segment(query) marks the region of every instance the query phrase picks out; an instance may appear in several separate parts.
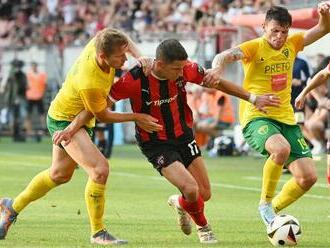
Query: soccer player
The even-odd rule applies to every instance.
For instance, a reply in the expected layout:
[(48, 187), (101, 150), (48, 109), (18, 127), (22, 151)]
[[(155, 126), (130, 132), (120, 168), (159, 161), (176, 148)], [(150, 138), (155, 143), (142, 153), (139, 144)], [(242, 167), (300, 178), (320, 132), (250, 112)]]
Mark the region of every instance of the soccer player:
[(135, 44), (121, 31), (113, 29), (103, 29), (86, 46), (70, 70), (62, 87), (52, 102), (48, 112), (47, 125), (52, 136), (56, 130), (60, 130), (68, 126), (78, 113), (85, 109), (89, 111), (93, 116), (85, 126), (76, 133), (69, 144), (64, 147), (53, 145), (52, 163), (50, 168), (38, 174), (29, 184), (15, 199), (3, 198), (0, 202), (1, 211), (0, 220), (0, 239), (4, 239), (10, 226), (16, 219), (18, 214), (30, 203), (42, 197), (50, 190), (70, 180), (78, 163), (86, 171), (89, 177), (85, 190), (85, 197), (91, 228), (91, 243), (103, 245), (127, 243), (126, 241), (115, 238), (105, 228), (103, 220), (106, 184), (109, 172), (109, 165), (107, 160), (91, 141), (92, 130), (95, 124), (95, 117), (104, 122), (116, 122), (135, 121), (139, 127), (147, 132), (158, 131), (162, 129), (156, 119), (147, 114), (133, 113), (113, 113), (107, 105), (107, 96), (112, 84), (116, 69), (120, 69), (127, 58), (125, 52), (129, 52), (138, 57), (138, 51)]
[[(240, 101), (239, 112), (240, 123), (243, 129), (244, 136), (248, 144), (262, 154), (268, 157), (263, 168), (263, 177), (259, 212), (266, 226), (270, 224), (275, 217), (277, 212), (288, 206), (298, 199), (310, 189), (317, 179), (316, 171), (310, 150), (304, 139), (300, 129), (296, 124), (290, 98), (292, 79), (292, 72), (294, 60), (298, 52), (308, 45), (316, 41), (328, 33), (330, 29), (330, 1), (318, 3), (319, 23), (305, 32), (296, 33), (289, 35), (289, 30), (292, 23), (292, 17), (286, 8), (274, 6), (267, 11), (263, 25), (264, 35), (259, 38), (245, 42), (233, 48), (216, 55), (212, 63), (218, 74), (222, 72), (226, 64), (242, 60), (245, 76), (243, 84), (243, 88), (255, 94), (273, 93), (280, 98), (280, 108), (267, 107), (267, 113), (261, 112), (252, 105), (244, 101)], [(284, 164), (288, 167), (293, 176), (290, 180), (286, 182), (279, 194), (274, 198), (276, 188)], [(214, 75), (210, 73), (204, 81), (208, 82)]]
[[(306, 97), (309, 92), (321, 85), (327, 83), (327, 79), (328, 81), (330, 77), (330, 62), (327, 67), (326, 67), (320, 71), (310, 80), (308, 84), (298, 96), (295, 101), (295, 104), (296, 108), (301, 109), (303, 108), (305, 100)], [(330, 187), (330, 139), (329, 134), (328, 132), (327, 148), (327, 178), (328, 184)], [(329, 132), (329, 124), (330, 126), (329, 120), (330, 116), (329, 113), (330, 105), (330, 101), (328, 97), (324, 102), (321, 107), (326, 108), (328, 111), (328, 130)]]
[[(225, 80), (220, 80), (211, 84), (203, 84), (204, 70), (201, 66), (187, 60), (188, 55), (182, 45), (176, 39), (169, 39), (160, 43), (156, 50), (156, 57), (151, 74), (146, 77), (138, 66), (132, 69), (115, 83), (110, 92), (109, 97), (112, 102), (129, 98), (131, 103), (133, 112), (151, 114), (164, 127), (162, 131), (149, 133), (138, 127), (136, 129), (136, 136), (140, 149), (154, 168), (172, 184), (179, 189), (182, 194), (169, 196), (168, 203), (177, 211), (179, 223), (183, 232), (188, 235), (192, 232), (190, 217), (194, 221), (197, 227), (197, 232), (201, 243), (216, 243), (217, 241), (204, 214), (204, 201), (210, 200), (211, 194), (210, 185), (206, 167), (201, 156), (201, 152), (195, 141), (192, 128), (193, 122), (192, 112), (187, 104), (185, 85), (189, 82), (202, 85), (206, 87), (212, 87), (254, 103), (257, 108), (263, 110), (265, 105), (277, 106), (280, 100), (275, 97), (271, 99), (267, 96), (251, 97), (249, 93), (238, 86)], [(63, 140), (69, 142), (71, 137), (89, 119), (87, 111), (83, 111), (67, 129), (54, 136), (54, 142), (59, 143)], [(87, 119), (82, 122), (83, 117)]]

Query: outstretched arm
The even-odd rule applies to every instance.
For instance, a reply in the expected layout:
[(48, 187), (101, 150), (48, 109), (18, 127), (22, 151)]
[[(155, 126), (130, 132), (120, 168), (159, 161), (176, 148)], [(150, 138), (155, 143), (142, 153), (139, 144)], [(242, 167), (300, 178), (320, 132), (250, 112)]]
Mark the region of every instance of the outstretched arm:
[(305, 32), (304, 37), (304, 46), (310, 45), (311, 44), (330, 32), (330, 1), (325, 1), (327, 2), (322, 2), (318, 4), (318, 8), (319, 20), (318, 24), (307, 31)]
[(304, 106), (305, 98), (309, 92), (328, 81), (326, 80), (330, 78), (330, 71), (328, 67), (326, 67), (315, 75), (309, 82), (308, 84), (299, 95), (296, 99), (295, 102), (295, 106), (299, 109), (300, 109)]
[[(220, 78), (220, 80), (215, 83), (209, 83), (203, 82), (203, 86), (210, 88), (214, 88), (222, 91), (230, 95), (235, 96), (246, 101), (248, 101), (256, 106), (260, 111), (265, 112), (266, 112), (265, 107), (270, 106), (278, 107), (280, 103), (280, 100), (276, 95), (272, 94), (268, 94), (257, 96), (248, 92), (240, 86), (235, 84), (234, 83), (224, 79)], [(208, 72), (207, 70), (206, 75)]]

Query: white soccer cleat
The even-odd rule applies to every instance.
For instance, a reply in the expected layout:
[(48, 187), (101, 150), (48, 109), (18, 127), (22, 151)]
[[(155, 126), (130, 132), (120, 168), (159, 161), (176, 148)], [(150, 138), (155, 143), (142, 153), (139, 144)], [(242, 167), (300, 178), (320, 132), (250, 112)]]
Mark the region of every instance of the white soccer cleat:
[(129, 243), (127, 242), (129, 241), (118, 239), (111, 235), (108, 231), (104, 230), (101, 230), (92, 236), (90, 240), (91, 244), (104, 245), (121, 245)]
[(169, 206), (171, 206), (177, 214), (178, 215), (177, 219), (181, 229), (184, 234), (189, 235), (190, 235), (192, 231), (191, 220), (189, 214), (183, 209), (180, 207), (178, 199), (179, 199), (179, 195), (173, 195), (169, 197), (168, 202)]
[(258, 208), (260, 215), (263, 221), (267, 228), (267, 234), (270, 230), (269, 229), (271, 224), (277, 215), (276, 214), (272, 206), (272, 204), (271, 202), (267, 202), (267, 203), (260, 204)]
[(200, 243), (205, 244), (213, 244), (218, 243), (218, 241), (215, 236), (209, 224), (206, 225), (202, 227), (199, 227), (197, 230), (198, 238), (199, 236)]

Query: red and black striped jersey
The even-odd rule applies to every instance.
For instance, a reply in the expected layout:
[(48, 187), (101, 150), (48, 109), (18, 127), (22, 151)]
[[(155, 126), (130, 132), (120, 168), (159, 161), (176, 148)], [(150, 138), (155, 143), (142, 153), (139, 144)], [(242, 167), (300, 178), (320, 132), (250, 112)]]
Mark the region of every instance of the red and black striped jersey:
[(161, 142), (178, 143), (183, 142), (193, 137), (192, 127), (193, 125), (193, 119), (192, 112), (187, 103), (186, 92), (185, 86), (187, 82), (198, 84), (202, 83), (204, 76), (204, 69), (196, 63), (188, 62), (183, 69), (183, 76), (175, 80), (163, 80), (158, 78), (153, 74), (145, 76), (141, 68), (135, 67), (119, 79), (112, 87), (110, 93), (110, 99), (114, 102), (123, 99), (129, 99), (134, 113), (146, 113), (158, 119), (158, 123), (163, 126), (163, 131), (151, 133), (146, 132), (138, 127), (136, 127), (136, 137), (139, 143), (143, 144), (147, 142)]

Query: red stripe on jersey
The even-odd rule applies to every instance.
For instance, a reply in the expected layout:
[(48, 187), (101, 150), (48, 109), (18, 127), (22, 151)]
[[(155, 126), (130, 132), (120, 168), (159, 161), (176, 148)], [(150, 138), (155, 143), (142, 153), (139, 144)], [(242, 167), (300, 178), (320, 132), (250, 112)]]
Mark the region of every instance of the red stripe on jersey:
[(169, 95), (173, 97), (176, 96), (176, 100), (170, 103), (170, 108), (172, 115), (174, 123), (174, 132), (176, 137), (178, 137), (184, 134), (184, 132), (180, 122), (180, 118), (179, 105), (178, 97), (180, 97), (177, 84), (175, 81), (170, 81), (169, 84)]

